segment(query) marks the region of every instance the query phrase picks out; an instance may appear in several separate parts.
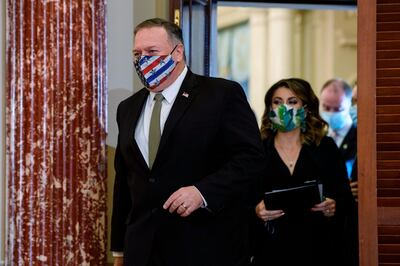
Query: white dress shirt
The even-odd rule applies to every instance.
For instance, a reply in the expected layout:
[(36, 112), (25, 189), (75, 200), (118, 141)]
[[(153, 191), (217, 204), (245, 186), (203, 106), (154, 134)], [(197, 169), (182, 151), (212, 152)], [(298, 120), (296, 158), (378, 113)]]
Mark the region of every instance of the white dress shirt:
[[(156, 93), (150, 92), (138, 121), (135, 132), (135, 139), (138, 145), (144, 159), (148, 166), (149, 162), (149, 157), (148, 144), (150, 123), (152, 111), (155, 103), (154, 98)], [(186, 75), (188, 70), (187, 66), (185, 66), (184, 70), (172, 84), (161, 92), (164, 97), (162, 104), (160, 118), (160, 122), (161, 136), (163, 131), (165, 123), (167, 119), (181, 86)], [(203, 202), (202, 208), (207, 208), (207, 202), (203, 196), (199, 190), (199, 192), (202, 198)]]
[[(150, 122), (153, 108), (155, 103), (154, 98), (155, 94), (154, 92), (150, 92), (145, 103), (138, 121), (135, 131), (135, 139), (144, 159), (148, 166), (149, 162), (149, 149), (148, 145), (149, 133)], [(182, 72), (175, 81), (161, 92), (164, 98), (162, 102), (161, 112), (160, 117), (160, 122), (161, 136), (163, 131), (165, 123), (167, 119), (177, 95), (185, 77), (188, 70), (186, 66)]]

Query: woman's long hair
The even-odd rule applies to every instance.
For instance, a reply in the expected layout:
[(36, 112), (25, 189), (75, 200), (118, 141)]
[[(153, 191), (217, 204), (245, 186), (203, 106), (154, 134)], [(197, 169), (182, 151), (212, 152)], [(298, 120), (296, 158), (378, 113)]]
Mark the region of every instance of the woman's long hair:
[(305, 122), (305, 129), (302, 129), (301, 134), (301, 139), (302, 143), (319, 145), (320, 141), (327, 134), (328, 125), (321, 117), (319, 113), (319, 100), (313, 91), (312, 87), (307, 81), (297, 78), (291, 78), (287, 79), (283, 79), (274, 84), (267, 92), (264, 99), (265, 109), (261, 123), (261, 135), (263, 139), (273, 136), (277, 133), (272, 129), (271, 122), (268, 115), (272, 107), (272, 98), (275, 92), (278, 88), (285, 87), (292, 91), (302, 102), (306, 113)]

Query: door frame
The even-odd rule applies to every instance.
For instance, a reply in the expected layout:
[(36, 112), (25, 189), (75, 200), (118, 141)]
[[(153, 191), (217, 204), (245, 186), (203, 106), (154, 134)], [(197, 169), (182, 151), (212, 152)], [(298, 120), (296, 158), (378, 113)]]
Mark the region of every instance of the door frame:
[[(186, 40), (184, 37), (185, 46), (186, 62), (191, 69), (196, 73), (208, 76), (214, 74), (216, 66), (212, 63), (211, 58), (216, 55), (216, 32), (216, 30), (211, 26), (216, 23), (216, 6), (217, 0), (170, 0), (169, 16), (170, 20), (181, 27), (184, 36), (188, 36)], [(187, 21), (192, 21), (192, 18), (200, 11), (204, 19), (204, 24), (202, 24), (203, 28), (201, 29), (204, 34), (203, 38), (204, 42), (199, 44), (196, 40), (199, 36), (194, 35), (193, 26), (191, 22), (189, 25), (182, 25)], [(201, 57), (197, 55), (196, 51), (199, 51), (201, 48), (204, 52)], [(188, 14), (184, 16), (184, 9), (188, 10)]]
[(376, 164), (377, 160), (376, 133), (376, 0), (358, 0), (357, 51), (357, 70), (358, 76), (357, 81), (359, 90), (357, 91), (358, 117), (358, 141), (357, 145), (358, 151), (358, 158), (359, 214), (359, 251), (360, 265), (365, 266), (373, 266), (378, 265), (378, 240), (377, 201), (377, 168)]

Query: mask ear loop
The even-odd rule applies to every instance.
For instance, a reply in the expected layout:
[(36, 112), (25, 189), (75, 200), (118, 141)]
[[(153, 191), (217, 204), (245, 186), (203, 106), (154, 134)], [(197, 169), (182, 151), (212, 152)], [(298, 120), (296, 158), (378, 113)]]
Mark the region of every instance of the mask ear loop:
[[(269, 124), (269, 128), (272, 132), (276, 133), (277, 129), (272, 122), (269, 116), (269, 114), (268, 116)], [(274, 111), (274, 109), (271, 105), (268, 112), (268, 114), (270, 113)]]
[(304, 117), (303, 121), (302, 121), (300, 126), (301, 130), (302, 133), (306, 132), (306, 121), (307, 115), (309, 111), (307, 109), (307, 104), (306, 104), (302, 106), (304, 110)]
[(180, 62), (176, 62), (172, 57), (173, 52), (175, 51), (179, 44), (176, 44), (172, 51), (171, 51), (169, 55), (173, 61), (177, 64)]
[(176, 44), (172, 51), (171, 50), (170, 55), (172, 55), (172, 54), (175, 50), (179, 44)]

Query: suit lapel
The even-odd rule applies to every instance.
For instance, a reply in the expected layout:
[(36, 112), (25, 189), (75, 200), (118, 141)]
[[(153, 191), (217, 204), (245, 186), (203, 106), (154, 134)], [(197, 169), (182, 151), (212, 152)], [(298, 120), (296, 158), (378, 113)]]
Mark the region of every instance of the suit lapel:
[[(184, 80), (178, 93), (172, 108), (165, 124), (164, 127), (163, 133), (161, 137), (160, 144), (158, 150), (158, 154), (160, 154), (168, 139), (172, 131), (189, 106), (190, 104), (197, 94), (197, 90), (195, 90), (196, 80), (194, 74), (189, 70)], [(155, 162), (157, 162), (157, 157)]]
[(135, 130), (144, 105), (147, 99), (149, 93), (146, 89), (142, 89), (142, 90), (138, 92), (132, 104), (132, 114), (129, 118), (129, 136), (130, 140), (129, 142), (131, 145), (134, 151), (139, 154), (140, 159), (141, 163), (142, 164), (146, 167), (148, 167), (146, 162), (139, 148), (135, 139)]
[(349, 146), (351, 146), (351, 142), (352, 144), (354, 141), (355, 136), (356, 132), (355, 131), (356, 129), (353, 124), (352, 126), (344, 138), (340, 146), (340, 149), (345, 151), (348, 150)]

